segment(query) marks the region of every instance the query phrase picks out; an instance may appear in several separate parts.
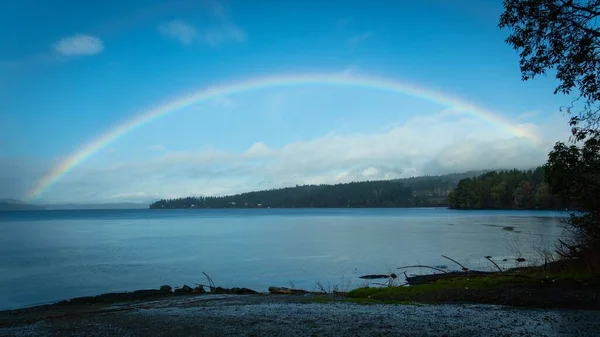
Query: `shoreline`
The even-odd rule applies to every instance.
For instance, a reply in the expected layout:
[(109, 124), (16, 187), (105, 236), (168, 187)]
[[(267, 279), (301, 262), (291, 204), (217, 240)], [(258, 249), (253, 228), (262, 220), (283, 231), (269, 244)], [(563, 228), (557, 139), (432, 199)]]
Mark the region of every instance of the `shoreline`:
[[(551, 263), (544, 266), (518, 268), (500, 272), (453, 272), (407, 277), (414, 285), (407, 286), (386, 286), (354, 289), (348, 292), (318, 292), (271, 286), (268, 292), (258, 292), (245, 288), (217, 288), (207, 276), (209, 284), (193, 288), (186, 286), (174, 289), (166, 285), (158, 288), (75, 298), (44, 305), (0, 311), (0, 336), (111, 335), (148, 336), (231, 335), (276, 335), (285, 336), (308, 335), (343, 336), (368, 335), (376, 332), (382, 335), (424, 334), (428, 335), (469, 336), (475, 335), (496, 336), (511, 335), (518, 331), (527, 336), (573, 335), (594, 336), (600, 328), (600, 283), (595, 275), (576, 274), (563, 263)], [(374, 277), (393, 275), (368, 275)]]
[(530, 309), (491, 305), (458, 304), (380, 303), (375, 304), (348, 301), (336, 296), (290, 295), (264, 295), (193, 294), (127, 302), (63, 305), (50, 308), (38, 307), (9, 312), (0, 312), (0, 336), (59, 336), (70, 335), (93, 336), (188, 336), (192, 335), (225, 336), (253, 335), (290, 336), (421, 335), (441, 336), (501, 336), (514, 335), (539, 336), (595, 336), (600, 329), (600, 310)]
[(209, 277), (209, 285), (200, 284), (193, 288), (187, 285), (175, 289), (166, 284), (156, 289), (141, 289), (132, 291), (105, 293), (93, 296), (76, 297), (51, 303), (12, 309), (0, 310), (0, 315), (33, 311), (40, 311), (77, 306), (107, 305), (198, 296), (232, 295), (249, 296), (273, 296), (283, 298), (300, 296), (322, 302), (333, 301), (344, 301), (369, 304), (402, 304), (411, 303), (434, 304), (485, 304), (532, 308), (595, 309), (600, 310), (600, 278), (596, 275), (574, 272), (566, 261), (557, 261), (546, 265), (516, 268), (495, 272), (465, 271), (415, 275), (406, 278), (407, 283), (403, 285), (375, 286), (357, 288), (347, 291), (312, 291), (282, 287), (270, 287), (266, 293), (247, 288), (225, 288), (216, 286)]
[(104, 304), (67, 306), (53, 312), (36, 312), (7, 314), (0, 312), (0, 336), (60, 336), (69, 335), (92, 336), (189, 336), (193, 335), (220, 336), (355, 336), (359, 335), (496, 336), (518, 335), (533, 336), (595, 336), (600, 328), (600, 311), (545, 309), (528, 310), (489, 305), (423, 305), (415, 304), (393, 305), (387, 304), (363, 305), (341, 301), (317, 302), (313, 298), (300, 295), (273, 296), (267, 295), (193, 295), (163, 299), (122, 303), (110, 305)]

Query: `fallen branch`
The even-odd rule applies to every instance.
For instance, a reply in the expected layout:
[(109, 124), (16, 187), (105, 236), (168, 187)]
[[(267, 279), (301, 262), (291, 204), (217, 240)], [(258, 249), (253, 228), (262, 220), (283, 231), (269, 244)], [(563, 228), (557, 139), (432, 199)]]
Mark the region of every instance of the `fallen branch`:
[(469, 269), (455, 260), (451, 258), (444, 255), (441, 255), (442, 257), (447, 259), (455, 263), (461, 267), (463, 271), (468, 271)]
[(208, 274), (207, 274), (204, 272), (202, 272), (205, 276), (207, 279), (209, 283), (209, 287), (212, 293), (213, 292), (216, 288), (215, 284)]
[(492, 260), (490, 256), (486, 256), (485, 258), (489, 261), (496, 266), (497, 269), (501, 272), (503, 272), (503, 270)]
[[(443, 273), (447, 273), (447, 271), (434, 267), (422, 265), (413, 265), (409, 266), (403, 266), (396, 268), (399, 269), (416, 268), (427, 268), (442, 272)], [(405, 275), (406, 277), (406, 274)]]

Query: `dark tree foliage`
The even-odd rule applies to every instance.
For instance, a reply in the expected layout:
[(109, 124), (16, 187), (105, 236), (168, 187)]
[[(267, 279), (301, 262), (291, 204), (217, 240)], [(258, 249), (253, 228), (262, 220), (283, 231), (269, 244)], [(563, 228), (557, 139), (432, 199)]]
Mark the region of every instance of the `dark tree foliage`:
[(595, 263), (594, 267), (600, 268), (600, 140), (593, 138), (586, 141), (582, 148), (573, 145), (567, 146), (563, 143), (557, 143), (549, 155), (549, 159), (545, 167), (547, 174), (546, 180), (550, 187), (551, 191), (561, 198), (564, 202), (573, 205), (574, 210), (579, 212), (571, 214), (568, 223), (568, 227), (571, 231), (573, 241), (569, 244), (563, 244), (561, 251), (565, 257), (571, 257), (582, 258)]
[(410, 207), (447, 206), (447, 195), (462, 178), (473, 176), (482, 172), (468, 172), (461, 174), (452, 174), (440, 176), (410, 178), (397, 180), (358, 182), (334, 185), (310, 185), (260, 191), (220, 197), (191, 197), (158, 201), (150, 205), (150, 208), (159, 209), (186, 208), (245, 208), (262, 207), (285, 208), (338, 207)]
[(449, 194), (449, 207), (455, 209), (560, 209), (564, 207), (558, 199), (550, 194), (550, 189), (544, 181), (544, 168), (538, 168), (534, 170), (523, 171), (515, 170), (495, 172), (489, 172), (474, 178), (468, 178), (460, 181), (456, 189)]
[(229, 196), (219, 197), (204, 197), (163, 200), (154, 203), (151, 208), (238, 208), (258, 207), (291, 208), (332, 207), (391, 207), (410, 206), (412, 201), (412, 190), (399, 182), (390, 182), (380, 181), (378, 182), (371, 182), (316, 186), (312, 185), (252, 192)]
[(579, 113), (570, 118), (574, 142), (585, 141), (582, 147), (557, 143), (549, 156), (548, 162), (545, 166), (547, 182), (551, 191), (576, 210), (566, 222), (566, 228), (571, 231), (571, 243), (562, 242), (559, 251), (563, 257), (576, 259), (594, 271), (600, 271), (600, 153), (600, 28), (598, 20), (600, 15), (600, 0), (504, 0), (505, 10), (500, 19), (500, 28), (511, 28), (511, 34), (505, 41), (520, 52), (520, 63), (523, 79), (527, 80), (551, 70), (555, 71), (559, 84), (554, 93), (573, 94), (578, 97), (566, 110), (571, 113), (576, 101), (582, 100), (583, 104)]
[[(570, 122), (574, 138), (579, 141), (591, 137), (599, 137), (600, 113), (600, 35), (598, 19), (600, 15), (600, 0), (504, 0), (505, 11), (501, 14), (499, 27), (511, 29), (511, 33), (506, 42), (520, 53), (520, 66), (523, 80), (529, 80), (550, 70), (554, 70), (560, 83), (554, 93), (575, 94), (583, 104), (577, 114), (573, 115)], [(567, 109), (570, 114), (575, 105), (571, 104)]]

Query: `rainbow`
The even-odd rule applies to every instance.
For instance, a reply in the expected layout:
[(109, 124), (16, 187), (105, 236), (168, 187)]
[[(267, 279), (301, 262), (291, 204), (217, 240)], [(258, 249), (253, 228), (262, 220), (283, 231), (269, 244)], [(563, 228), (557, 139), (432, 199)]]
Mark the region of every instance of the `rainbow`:
[(180, 97), (149, 109), (133, 117), (109, 130), (72, 153), (54, 167), (36, 183), (26, 196), (25, 200), (32, 200), (36, 198), (78, 165), (98, 151), (128, 133), (163, 116), (215, 97), (271, 87), (310, 85), (336, 85), (377, 89), (415, 97), (430, 101), (475, 116), (492, 124), (503, 128), (516, 136), (526, 138), (537, 144), (538, 140), (534, 134), (509, 122), (497, 114), (457, 98), (454, 98), (436, 91), (422, 88), (411, 84), (390, 79), (344, 73), (337, 73), (329, 74), (317, 73), (315, 74), (293, 74), (259, 77), (205, 88)]

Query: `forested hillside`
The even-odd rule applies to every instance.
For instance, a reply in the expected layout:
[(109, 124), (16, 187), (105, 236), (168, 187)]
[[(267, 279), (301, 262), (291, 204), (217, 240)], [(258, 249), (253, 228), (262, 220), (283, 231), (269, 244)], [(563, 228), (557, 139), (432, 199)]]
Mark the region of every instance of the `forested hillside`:
[(489, 172), (474, 178), (468, 178), (461, 180), (455, 190), (450, 193), (448, 197), (449, 207), (457, 209), (560, 209), (564, 207), (557, 198), (551, 195), (549, 187), (544, 181), (544, 169), (540, 167), (534, 170), (523, 171), (515, 170), (494, 172)]
[(244, 193), (236, 195), (217, 197), (191, 197), (157, 201), (149, 206), (154, 209), (191, 208), (239, 208), (262, 207), (284, 208), (339, 207), (417, 207), (448, 206), (447, 195), (454, 188), (460, 180), (466, 177), (472, 177), (482, 172), (468, 172), (466, 173), (419, 177), (385, 181), (377, 181), (357, 182), (333, 185), (309, 185)]

